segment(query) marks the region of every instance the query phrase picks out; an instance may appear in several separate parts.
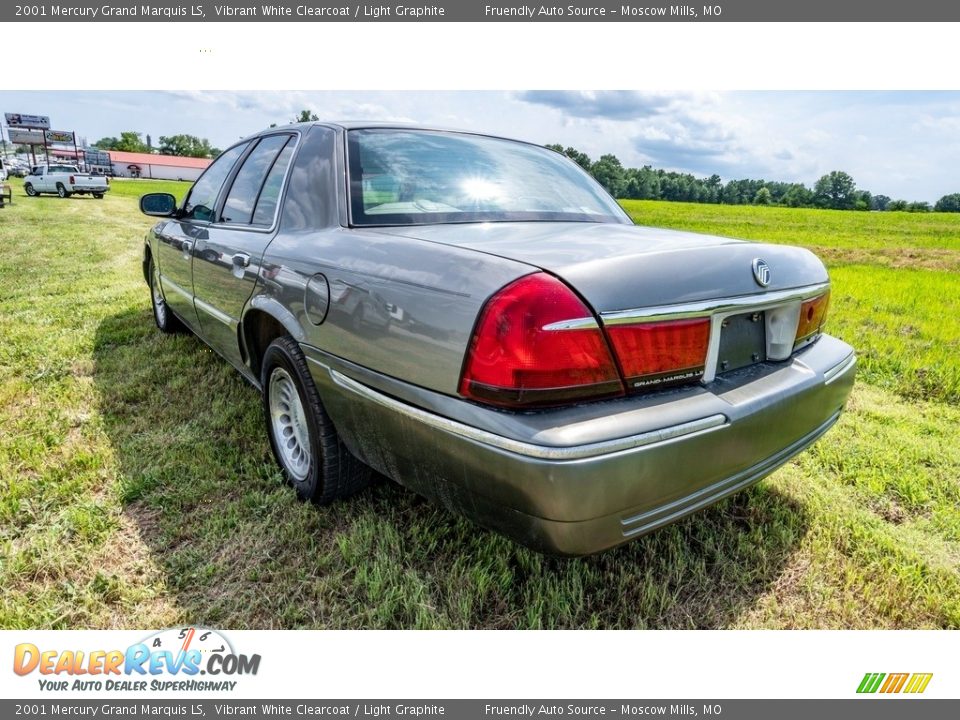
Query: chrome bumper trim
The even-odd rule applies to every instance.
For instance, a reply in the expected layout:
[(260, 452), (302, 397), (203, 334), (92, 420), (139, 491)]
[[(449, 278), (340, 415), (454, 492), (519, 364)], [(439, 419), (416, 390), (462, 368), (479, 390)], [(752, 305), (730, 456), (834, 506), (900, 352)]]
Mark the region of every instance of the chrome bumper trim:
[(824, 384), (830, 384), (835, 380), (856, 364), (857, 359), (855, 354), (851, 353), (848, 357), (833, 367), (824, 372)]
[(586, 459), (659, 444), (683, 437), (713, 431), (727, 426), (727, 418), (722, 414), (717, 414), (692, 421), (612, 440), (564, 447), (547, 446), (524, 442), (505, 437), (452, 420), (404, 403), (374, 390), (330, 368), (329, 375), (335, 384), (381, 406), (437, 429), (521, 456), (550, 461), (568, 461)]

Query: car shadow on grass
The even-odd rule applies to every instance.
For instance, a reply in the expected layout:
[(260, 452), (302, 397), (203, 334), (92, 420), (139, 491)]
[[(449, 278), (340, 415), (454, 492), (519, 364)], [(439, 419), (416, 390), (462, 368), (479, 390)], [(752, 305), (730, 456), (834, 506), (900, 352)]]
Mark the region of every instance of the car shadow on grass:
[(297, 500), (274, 466), (263, 429), (259, 394), (192, 334), (164, 336), (155, 330), (144, 293), (144, 306), (105, 318), (96, 331), (94, 378), (103, 425), (119, 461), (117, 491), (131, 530), (117, 541), (143, 543), (165, 577), (161, 592), (177, 607), (184, 621), (229, 628), (640, 628), (718, 628), (732, 626), (778, 583), (809, 523), (803, 508), (765, 482), (699, 514), (599, 556), (574, 561), (545, 557), (480, 528), (383, 479), (351, 499), (321, 508)]

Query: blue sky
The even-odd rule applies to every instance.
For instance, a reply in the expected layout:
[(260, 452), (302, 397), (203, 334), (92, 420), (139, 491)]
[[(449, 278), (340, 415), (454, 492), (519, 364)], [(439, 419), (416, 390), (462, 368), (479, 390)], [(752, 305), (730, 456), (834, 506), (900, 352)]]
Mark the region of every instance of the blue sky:
[(812, 92), (780, 91), (732, 92), (536, 91), (517, 92), (461, 91), (304, 92), (296, 91), (0, 91), (0, 111), (50, 115), (55, 129), (72, 130), (91, 141), (129, 129), (151, 134), (155, 142), (160, 135), (187, 133), (203, 136), (220, 148), (273, 122), (284, 123), (305, 107), (326, 119), (404, 120), (502, 134), (541, 143), (557, 142), (577, 147), (595, 158), (613, 152), (627, 167), (645, 164), (702, 175), (717, 173), (726, 179), (745, 177), (811, 183), (830, 170), (849, 171), (859, 187), (896, 198), (934, 201), (946, 193), (960, 192), (960, 92)]

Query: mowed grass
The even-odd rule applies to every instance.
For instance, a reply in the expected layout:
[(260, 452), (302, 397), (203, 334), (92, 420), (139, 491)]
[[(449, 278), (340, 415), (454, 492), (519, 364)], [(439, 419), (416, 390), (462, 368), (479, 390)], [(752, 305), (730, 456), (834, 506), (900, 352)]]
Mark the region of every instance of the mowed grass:
[(637, 223), (777, 243), (797, 244), (811, 249), (828, 263), (833, 281), (829, 317), (829, 330), (855, 347), (860, 355), (860, 378), (909, 398), (922, 398), (960, 404), (960, 213), (862, 212), (636, 201), (623, 201), (623, 205)]
[[(25, 198), (17, 185), (15, 203), (0, 213), (0, 628), (164, 627), (186, 621), (230, 628), (477, 628), (960, 627), (960, 411), (955, 390), (944, 392), (938, 379), (957, 377), (955, 305), (957, 284), (945, 270), (893, 268), (881, 248), (874, 263), (867, 247), (856, 263), (835, 264), (831, 328), (857, 346), (865, 367), (845, 417), (822, 441), (759, 485), (689, 519), (598, 557), (569, 561), (539, 556), (384, 481), (346, 502), (320, 508), (297, 501), (274, 468), (262, 428), (259, 396), (194, 336), (162, 336), (154, 329), (140, 266), (142, 235), (151, 222), (135, 209), (139, 193), (168, 189), (181, 198), (185, 185), (116, 180), (107, 199)], [(744, 223), (783, 242), (776, 210), (732, 207)], [(683, 227), (683, 214), (691, 212), (690, 227), (710, 231), (693, 206), (643, 203), (641, 208), (671, 218), (654, 224)], [(951, 221), (939, 216), (910, 216), (918, 238)], [(848, 212), (829, 222), (886, 223), (889, 218)], [(956, 235), (931, 248), (954, 253)]]

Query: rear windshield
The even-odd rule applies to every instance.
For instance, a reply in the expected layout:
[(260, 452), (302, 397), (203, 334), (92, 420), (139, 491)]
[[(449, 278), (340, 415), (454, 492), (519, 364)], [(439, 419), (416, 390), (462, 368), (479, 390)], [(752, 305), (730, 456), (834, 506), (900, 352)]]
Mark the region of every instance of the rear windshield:
[(514, 141), (457, 133), (393, 129), (367, 129), (348, 132), (351, 214), (353, 225), (408, 225), (471, 222), (524, 221), (563, 221), (605, 223), (630, 223), (628, 217), (599, 184), (566, 157), (545, 148)]

